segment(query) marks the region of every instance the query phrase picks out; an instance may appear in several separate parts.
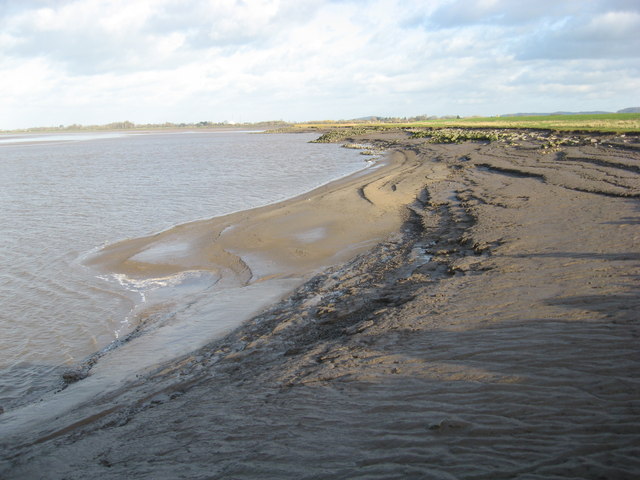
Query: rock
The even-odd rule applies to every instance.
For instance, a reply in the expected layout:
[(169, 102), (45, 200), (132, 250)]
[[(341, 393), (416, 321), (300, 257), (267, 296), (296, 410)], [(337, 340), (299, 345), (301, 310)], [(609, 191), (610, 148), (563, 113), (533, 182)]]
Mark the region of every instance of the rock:
[(68, 384), (74, 383), (87, 377), (89, 373), (84, 369), (78, 368), (74, 368), (66, 371), (62, 374), (62, 379)]

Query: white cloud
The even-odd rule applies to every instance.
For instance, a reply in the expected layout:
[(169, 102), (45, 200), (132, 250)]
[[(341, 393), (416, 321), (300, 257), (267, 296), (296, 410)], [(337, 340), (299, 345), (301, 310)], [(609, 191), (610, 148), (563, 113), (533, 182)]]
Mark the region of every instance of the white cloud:
[[(533, 104), (539, 109), (614, 109), (632, 106), (637, 85), (640, 18), (640, 6), (633, 0), (615, 0), (514, 2), (505, 0), (442, 0), (438, 1), (378, 0), (208, 0), (74, 0), (60, 1), (13, 2), (0, 13), (0, 128), (63, 123), (103, 123), (126, 119), (138, 122), (289, 119), (344, 118), (366, 115), (463, 114), (504, 113)], [(616, 71), (616, 79), (607, 78), (607, 73)]]
[(45, 83), (43, 80), (49, 78), (54, 79), (57, 73), (46, 60), (39, 58), (35, 58), (24, 61), (4, 61), (2, 64), (2, 75), (0, 75), (0, 97), (2, 105), (19, 105), (23, 103), (25, 99), (37, 99), (40, 95), (47, 94), (53, 85)]

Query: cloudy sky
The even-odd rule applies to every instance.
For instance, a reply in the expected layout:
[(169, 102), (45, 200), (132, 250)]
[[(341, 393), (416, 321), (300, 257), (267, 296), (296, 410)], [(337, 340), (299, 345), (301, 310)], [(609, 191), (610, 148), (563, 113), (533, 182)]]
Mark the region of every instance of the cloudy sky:
[(640, 0), (137, 0), (0, 0), (0, 129), (77, 123), (98, 124), (127, 120), (139, 123), (222, 121), (240, 122), (279, 119), (290, 121), (352, 118), (370, 115), (392, 116), (437, 115), (493, 115), (521, 111), (613, 110), (640, 105)]

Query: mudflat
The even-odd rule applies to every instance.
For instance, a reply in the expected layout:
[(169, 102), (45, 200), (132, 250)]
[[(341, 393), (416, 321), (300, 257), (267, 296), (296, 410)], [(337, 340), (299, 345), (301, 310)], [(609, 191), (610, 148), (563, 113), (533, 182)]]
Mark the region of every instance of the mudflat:
[(640, 138), (635, 136), (563, 134), (535, 131), (514, 131), (505, 140), (441, 145), (400, 132), (355, 137), (348, 141), (373, 143), (392, 152), (390, 164), (372, 173), (321, 189), (305, 197), (227, 219), (198, 222), (166, 234), (190, 242), (183, 256), (160, 264), (146, 262), (141, 254), (154, 240), (116, 245), (95, 263), (98, 267), (135, 275), (192, 268), (230, 269), (240, 283), (281, 275), (313, 275), (290, 295), (224, 337), (70, 413), (19, 436), (2, 439), (2, 478), (346, 478), (602, 478), (633, 479), (640, 473), (640, 353), (638, 348), (640, 300)]

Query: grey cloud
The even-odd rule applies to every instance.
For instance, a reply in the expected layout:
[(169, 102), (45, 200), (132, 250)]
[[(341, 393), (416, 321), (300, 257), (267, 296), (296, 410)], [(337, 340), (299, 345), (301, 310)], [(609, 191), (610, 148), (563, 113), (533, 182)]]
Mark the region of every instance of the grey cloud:
[(105, 72), (113, 69), (118, 70), (126, 69), (133, 59), (138, 58), (142, 62), (148, 57), (149, 43), (136, 32), (132, 32), (131, 36), (117, 37), (110, 35), (99, 26), (98, 18), (78, 18), (76, 24), (70, 25), (66, 28), (42, 26), (38, 25), (33, 19), (38, 8), (50, 6), (54, 11), (72, 2), (35, 1), (22, 4), (22, 8), (0, 18), (0, 29), (12, 38), (12, 42), (3, 49), (2, 54), (9, 57), (20, 58), (46, 58), (54, 63), (64, 65), (69, 72), (77, 74), (91, 74)]
[(609, 11), (633, 11), (640, 12), (640, 3), (636, 0), (610, 0), (608, 1), (604, 1), (598, 2), (601, 6)]
[[(198, 49), (218, 47), (249, 45), (258, 47), (267, 45), (272, 37), (277, 37), (278, 32), (299, 22), (306, 22), (322, 4), (314, 0), (302, 0), (294, 2), (282, 4), (271, 16), (263, 17), (258, 20), (240, 17), (226, 18), (223, 11), (217, 11), (200, 2), (192, 2), (178, 1), (164, 5), (153, 14), (145, 26), (145, 31), (155, 34), (164, 35), (171, 33), (180, 33), (185, 35), (189, 46)], [(252, 7), (246, 2), (238, 1), (239, 5), (248, 10)]]
[(589, 17), (601, 13), (613, 11), (633, 11), (640, 12), (640, 3), (636, 0), (594, 0), (580, 1), (542, 0), (522, 2), (516, 2), (509, 0), (498, 0), (494, 2), (484, 4), (478, 1), (472, 2), (465, 0), (456, 0), (439, 8), (431, 15), (424, 19), (427, 25), (437, 28), (445, 28), (460, 27), (472, 25), (486, 25), (513, 26), (533, 24), (554, 19), (573, 17)]
[[(15, 2), (22, 6), (3, 13), (0, 19), (0, 30), (12, 36), (16, 41), (4, 48), (4, 54), (15, 57), (45, 57), (63, 66), (70, 72), (76, 74), (114, 73), (153, 68), (158, 69), (172, 68), (186, 59), (193, 59), (199, 49), (219, 48), (223, 53), (244, 46), (256, 49), (267, 48), (278, 40), (278, 33), (300, 22), (308, 21), (323, 4), (315, 0), (305, 0), (283, 3), (278, 9), (263, 16), (250, 16), (256, 9), (246, 2), (236, 1), (234, 5), (222, 2), (180, 1), (159, 2), (153, 6), (154, 10), (141, 24), (119, 35), (112, 35), (101, 26), (98, 18), (84, 19), (85, 24), (53, 29), (40, 28), (28, 19), (37, 8), (47, 7), (56, 10), (72, 4), (82, 5), (76, 1), (58, 2), (43, 0), (35, 1)], [(181, 34), (184, 38), (184, 45), (170, 57), (157, 58), (155, 48), (158, 41), (173, 34)]]
[(185, 35), (187, 43), (190, 47), (198, 49), (207, 48), (214, 46), (227, 46), (248, 44), (256, 40), (256, 32), (238, 22), (233, 25), (222, 26), (225, 19), (222, 15), (204, 9), (202, 3), (189, 5), (184, 2), (176, 2), (164, 6), (155, 12), (148, 21), (144, 28), (145, 32), (163, 36), (173, 33), (177, 33)]
[(640, 3), (636, 0), (601, 0), (581, 1), (539, 0), (535, 2), (516, 2), (505, 0), (487, 3), (455, 0), (438, 9), (421, 23), (425, 29), (462, 29), (474, 26), (485, 29), (485, 33), (491, 30), (496, 39), (502, 43), (502, 50), (512, 55), (518, 60), (553, 59), (557, 60), (576, 59), (637, 58), (640, 51), (640, 23), (630, 28), (622, 22), (618, 25), (598, 24), (594, 21), (608, 14), (626, 15), (631, 19), (640, 13)]
[[(619, 60), (598, 61), (594, 60), (575, 62), (571, 69), (564, 68), (556, 62), (542, 60), (536, 63), (536, 67), (523, 68), (515, 75), (504, 83), (510, 86), (528, 88), (551, 84), (561, 87), (567, 87), (572, 88), (576, 86), (592, 85), (594, 89), (601, 89), (603, 85), (616, 83), (620, 81), (625, 82), (627, 78), (637, 76), (640, 72), (640, 68)], [(614, 79), (610, 73), (614, 71), (618, 73)]]
[(516, 59), (521, 60), (550, 59), (609, 59), (613, 58), (628, 59), (640, 57), (640, 21), (636, 21), (634, 25), (621, 25), (617, 26), (593, 24), (583, 18), (570, 21), (560, 28), (546, 29), (538, 31), (535, 35), (523, 39), (515, 49)]
[(457, 0), (441, 7), (428, 17), (427, 21), (430, 26), (444, 28), (458, 27), (462, 26), (490, 24), (503, 25), (514, 25), (525, 24), (539, 21), (541, 17), (563, 15), (571, 11), (575, 5), (555, 0), (539, 0), (535, 2), (514, 2), (506, 0), (500, 0), (493, 3), (483, 4), (479, 2), (470, 2), (466, 0)]
[[(155, 53), (156, 41), (173, 33), (184, 33), (191, 42), (190, 48), (199, 41), (199, 36), (205, 36), (210, 25), (209, 19), (194, 9), (185, 8), (185, 4), (181, 3), (181, 9), (162, 11), (151, 18), (152, 22), (145, 23), (130, 30), (113, 34), (104, 29), (100, 24), (100, 18), (84, 18), (84, 24), (70, 25), (66, 28), (42, 28), (29, 20), (31, 9), (24, 8), (0, 19), (0, 28), (16, 41), (4, 48), (4, 55), (26, 58), (44, 57), (63, 66), (69, 72), (75, 74), (92, 74), (110, 72), (126, 72), (135, 70), (172, 68), (171, 59), (164, 58), (161, 62)], [(44, 2), (33, 2), (32, 7), (42, 7)], [(238, 44), (243, 39), (237, 38), (228, 42)], [(52, 6), (54, 10), (62, 7), (62, 2)]]
[(75, 0), (23, 0), (19, 1), (11, 0), (0, 0), (0, 11), (3, 15), (10, 14), (14, 14), (18, 12), (27, 11), (37, 8), (52, 7), (59, 7), (73, 2)]
[(84, 32), (80, 35), (55, 31), (50, 32), (34, 32), (24, 38), (8, 52), (14, 56), (23, 57), (45, 57), (66, 66), (67, 71), (80, 75), (102, 73), (109, 71), (125, 71), (137, 68), (144, 67), (149, 58), (149, 47), (144, 40), (139, 38), (123, 39), (110, 38), (100, 31), (92, 32)]

